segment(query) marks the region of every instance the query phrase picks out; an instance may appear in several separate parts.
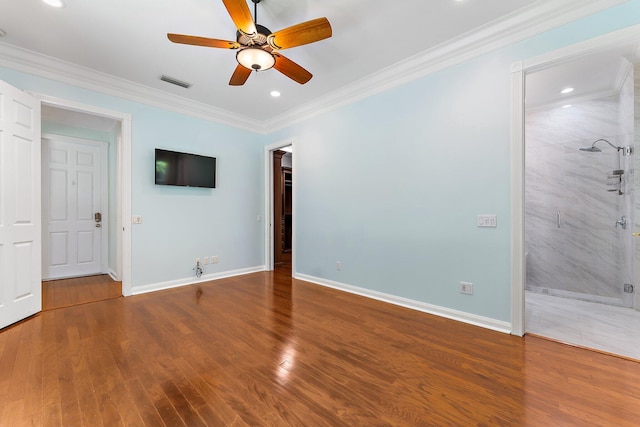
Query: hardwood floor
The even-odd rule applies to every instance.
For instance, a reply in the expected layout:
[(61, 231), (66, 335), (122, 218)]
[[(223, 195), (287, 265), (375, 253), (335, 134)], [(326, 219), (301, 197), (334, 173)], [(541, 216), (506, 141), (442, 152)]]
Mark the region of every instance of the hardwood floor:
[(530, 337), (514, 337), (292, 279), (285, 270), (253, 274), (159, 292), (43, 312), (0, 332), (0, 426), (47, 425), (84, 426), (228, 426), (292, 425), (297, 426), (408, 426), (428, 425), (579, 426), (637, 426), (640, 418), (640, 363)]
[(43, 311), (66, 307), (120, 297), (122, 296), (122, 289), (121, 282), (112, 280), (110, 276), (106, 275), (98, 275), (74, 278), (45, 281), (42, 282), (42, 307)]

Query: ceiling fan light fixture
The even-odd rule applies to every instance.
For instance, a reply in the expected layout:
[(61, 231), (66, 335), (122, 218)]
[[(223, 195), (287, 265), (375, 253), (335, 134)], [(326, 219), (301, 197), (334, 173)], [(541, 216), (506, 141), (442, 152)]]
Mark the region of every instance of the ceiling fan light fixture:
[(263, 71), (272, 68), (275, 64), (275, 57), (270, 53), (260, 47), (250, 46), (238, 51), (236, 55), (236, 58), (239, 64), (250, 70)]

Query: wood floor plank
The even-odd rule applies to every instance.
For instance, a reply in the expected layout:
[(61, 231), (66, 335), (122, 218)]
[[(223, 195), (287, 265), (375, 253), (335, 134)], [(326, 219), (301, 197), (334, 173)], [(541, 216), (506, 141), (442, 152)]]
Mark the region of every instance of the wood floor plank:
[(121, 282), (115, 281), (108, 275), (103, 275), (87, 276), (83, 277), (64, 279), (51, 280), (42, 282), (42, 309), (45, 311), (115, 298), (122, 297), (122, 287)]
[(42, 335), (39, 340), (40, 353), (38, 354), (42, 368), (42, 389), (39, 394), (42, 396), (42, 406), (41, 417), (43, 425), (49, 425), (53, 426), (62, 425), (61, 401), (59, 384), (57, 380), (58, 376), (58, 347), (55, 338), (54, 340), (56, 327), (55, 322), (55, 312), (41, 313), (38, 317), (42, 322)]
[[(229, 425), (246, 426), (281, 425), (345, 426), (362, 425), (528, 425), (532, 426), (569, 425), (635, 426), (640, 418), (640, 363), (532, 337), (515, 337), (292, 279), (285, 270), (246, 275), (159, 292), (52, 310), (0, 331), (0, 425), (182, 426)], [(71, 286), (52, 298), (70, 299)]]

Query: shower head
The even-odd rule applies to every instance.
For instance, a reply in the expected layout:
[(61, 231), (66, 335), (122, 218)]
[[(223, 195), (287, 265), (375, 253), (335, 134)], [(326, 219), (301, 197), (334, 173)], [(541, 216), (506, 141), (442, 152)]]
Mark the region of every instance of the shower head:
[(602, 150), (596, 147), (592, 146), (593, 147), (587, 147), (579, 148), (580, 151), (591, 152), (601, 152)]
[(602, 138), (597, 140), (592, 143), (591, 147), (587, 147), (579, 148), (579, 150), (587, 152), (599, 152), (603, 151), (595, 146), (598, 142), (605, 142), (610, 146), (618, 151), (622, 150), (623, 148), (624, 147), (615, 146), (610, 142), (607, 140)]

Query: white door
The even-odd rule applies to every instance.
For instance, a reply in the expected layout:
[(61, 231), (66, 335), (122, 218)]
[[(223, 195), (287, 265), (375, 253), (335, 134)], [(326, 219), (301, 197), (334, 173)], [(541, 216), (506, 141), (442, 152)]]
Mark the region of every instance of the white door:
[(102, 147), (98, 143), (65, 137), (48, 137), (42, 139), (43, 149), (42, 173), (43, 177), (43, 279), (51, 279), (99, 274), (103, 272), (102, 253), (103, 225), (106, 219), (103, 215), (102, 206), (103, 165)]
[(41, 149), (40, 134), (40, 102), (32, 97), (0, 80), (0, 329), (41, 311), (41, 191), (40, 168)]

